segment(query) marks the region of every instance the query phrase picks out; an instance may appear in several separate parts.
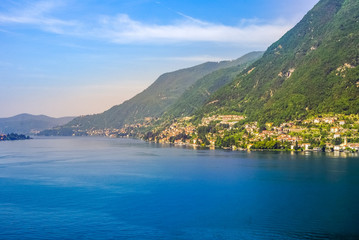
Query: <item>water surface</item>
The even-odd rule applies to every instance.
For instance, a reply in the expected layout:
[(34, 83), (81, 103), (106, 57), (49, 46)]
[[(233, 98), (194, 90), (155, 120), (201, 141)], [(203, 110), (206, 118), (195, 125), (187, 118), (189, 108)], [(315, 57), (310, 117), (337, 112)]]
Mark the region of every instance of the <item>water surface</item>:
[(359, 155), (310, 153), (304, 154), (261, 152), (242, 152), (195, 150), (153, 144), (131, 139), (88, 138), (78, 137), (74, 138), (40, 138), (31, 140), (0, 143), (0, 239), (359, 239)]

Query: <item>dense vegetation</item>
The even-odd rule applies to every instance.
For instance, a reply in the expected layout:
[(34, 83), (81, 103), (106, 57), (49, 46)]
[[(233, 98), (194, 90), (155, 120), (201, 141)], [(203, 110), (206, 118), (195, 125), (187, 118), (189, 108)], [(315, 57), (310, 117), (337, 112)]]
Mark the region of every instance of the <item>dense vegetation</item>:
[(237, 60), (238, 65), (231, 67), (218, 70), (205, 76), (196, 82), (186, 90), (178, 100), (178, 101), (171, 105), (169, 109), (166, 114), (173, 117), (190, 116), (204, 104), (210, 97), (213, 93), (222, 87), (231, 82), (235, 79), (235, 77), (251, 64), (262, 56), (264, 52), (252, 52), (245, 55)]
[(278, 41), (268, 48), (261, 59), (249, 67), (234, 81), (221, 89), (212, 96), (205, 107), (198, 111), (197, 115), (220, 113), (237, 113), (247, 115), (249, 120), (278, 123), (294, 119), (302, 119), (316, 113), (343, 113), (350, 114), (359, 112), (359, 70), (358, 66), (359, 60), (359, 2), (355, 0), (322, 0), (291, 30)]
[(7, 141), (20, 140), (24, 140), (31, 139), (30, 137), (22, 134), (10, 133), (11, 134), (0, 135), (0, 141)]

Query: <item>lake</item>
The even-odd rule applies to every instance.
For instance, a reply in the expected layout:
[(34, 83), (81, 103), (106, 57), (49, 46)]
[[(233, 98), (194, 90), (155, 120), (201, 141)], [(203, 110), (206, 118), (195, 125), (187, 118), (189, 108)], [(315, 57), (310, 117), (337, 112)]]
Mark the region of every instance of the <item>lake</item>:
[(115, 139), (95, 137), (41, 138), (22, 141), (0, 142), (0, 239), (184, 239), (359, 239), (359, 158), (357, 154), (328, 153), (238, 152), (215, 150), (196, 150), (144, 142), (132, 139)]

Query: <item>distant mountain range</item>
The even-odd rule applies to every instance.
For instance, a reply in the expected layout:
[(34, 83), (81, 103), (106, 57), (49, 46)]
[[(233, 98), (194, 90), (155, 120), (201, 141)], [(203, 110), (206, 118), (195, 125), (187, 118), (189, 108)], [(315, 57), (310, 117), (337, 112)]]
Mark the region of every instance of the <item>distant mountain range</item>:
[(6, 118), (0, 118), (0, 133), (6, 134), (10, 133), (29, 134), (35, 134), (43, 130), (55, 127), (56, 126), (63, 125), (75, 118), (73, 117), (54, 118), (43, 115), (20, 114), (12, 117)]
[(313, 9), (308, 12), (300, 22), (280, 39), (269, 47), (265, 53), (259, 52), (250, 53), (234, 61), (227, 61), (216, 63), (206, 63), (190, 68), (180, 70), (162, 75), (148, 88), (133, 98), (100, 114), (76, 118), (72, 121), (65, 125), (46, 132), (52, 135), (69, 135), (83, 133), (90, 129), (120, 128), (127, 124), (132, 124), (140, 122), (147, 118), (173, 119), (186, 116), (193, 116), (197, 119), (217, 114), (232, 114), (246, 116), (247, 121), (256, 121), (262, 124), (269, 122), (278, 125), (282, 122), (297, 119), (302, 119), (317, 114), (335, 113), (350, 114), (359, 114), (359, 0), (321, 0)]

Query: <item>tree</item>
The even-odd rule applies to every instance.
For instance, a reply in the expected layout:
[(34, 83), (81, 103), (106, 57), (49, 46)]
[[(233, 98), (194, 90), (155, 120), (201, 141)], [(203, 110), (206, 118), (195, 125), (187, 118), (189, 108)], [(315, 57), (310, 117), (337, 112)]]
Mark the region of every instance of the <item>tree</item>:
[(338, 145), (342, 144), (343, 140), (342, 142), (342, 138), (335, 138), (332, 140), (332, 144), (337, 145)]

